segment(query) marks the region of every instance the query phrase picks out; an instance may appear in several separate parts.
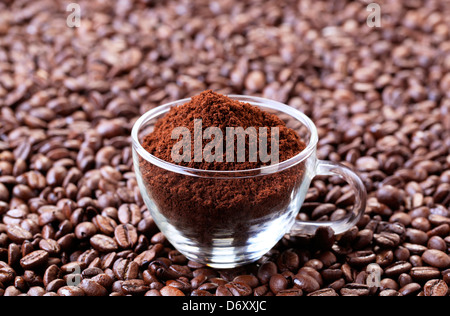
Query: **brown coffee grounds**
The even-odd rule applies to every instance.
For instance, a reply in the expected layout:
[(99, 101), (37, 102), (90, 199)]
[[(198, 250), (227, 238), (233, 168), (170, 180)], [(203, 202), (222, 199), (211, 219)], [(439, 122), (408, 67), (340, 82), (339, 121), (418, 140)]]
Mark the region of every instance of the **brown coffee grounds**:
[[(197, 96), (193, 97), (191, 101), (181, 106), (172, 108), (162, 120), (158, 121), (153, 132), (144, 139), (144, 148), (153, 155), (168, 162), (173, 162), (171, 155), (173, 146), (180, 140), (170, 138), (174, 127), (186, 127), (191, 131), (192, 149), (194, 145), (194, 119), (202, 119), (203, 131), (208, 127), (217, 127), (221, 128), (226, 143), (226, 127), (242, 127), (244, 130), (249, 127), (254, 127), (257, 131), (261, 127), (278, 127), (280, 131), (279, 143), (280, 161), (284, 161), (294, 156), (304, 149), (305, 145), (299, 138), (296, 132), (286, 127), (285, 123), (275, 115), (269, 113), (249, 104), (240, 102), (210, 91), (206, 91)], [(227, 162), (225, 149), (223, 156), (223, 162), (194, 162), (194, 150), (191, 150), (191, 157), (190, 162), (176, 163), (186, 167), (205, 170), (245, 170), (257, 168), (269, 164), (259, 161), (250, 163), (247, 149), (245, 162)], [(271, 146), (270, 128), (268, 131), (268, 152), (270, 152)], [(246, 142), (246, 149), (250, 148), (248, 136)], [(237, 146), (234, 146), (235, 158), (237, 154)], [(204, 140), (202, 149), (208, 142)]]
[[(275, 174), (261, 175), (247, 178), (231, 179), (218, 179), (188, 176), (162, 169), (141, 159), (141, 169), (146, 186), (159, 212), (175, 227), (183, 227), (185, 236), (205, 246), (209, 245), (213, 235), (232, 230), (235, 234), (234, 242), (238, 244), (246, 239), (248, 228), (261, 218), (269, 215), (274, 216), (285, 211), (290, 201), (293, 190), (299, 187), (299, 183), (303, 178), (303, 165), (299, 164), (293, 167)], [(166, 161), (174, 163), (171, 155), (173, 146), (180, 140), (171, 138), (173, 129), (177, 127), (187, 127), (191, 133), (192, 146), (194, 146), (194, 119), (201, 119), (203, 131), (208, 127), (220, 127), (225, 138), (227, 127), (243, 127), (268, 128), (268, 154), (271, 149), (270, 127), (279, 127), (279, 162), (284, 161), (296, 155), (306, 147), (295, 131), (291, 129), (278, 117), (249, 104), (240, 102), (210, 91), (205, 91), (185, 104), (173, 108), (155, 124), (153, 132), (146, 136), (143, 142), (144, 148), (151, 154)], [(271, 163), (249, 162), (247, 153), (246, 162), (226, 162), (225, 149), (223, 162), (194, 161), (194, 151), (192, 149), (190, 162), (175, 163), (179, 165), (202, 170), (246, 170), (258, 168)], [(248, 152), (249, 137), (246, 137), (246, 152)], [(202, 144), (203, 149), (210, 140), (204, 140)]]

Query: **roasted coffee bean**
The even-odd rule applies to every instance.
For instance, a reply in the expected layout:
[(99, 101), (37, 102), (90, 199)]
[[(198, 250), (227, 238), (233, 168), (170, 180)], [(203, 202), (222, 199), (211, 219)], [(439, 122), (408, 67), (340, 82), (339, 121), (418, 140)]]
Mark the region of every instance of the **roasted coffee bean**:
[(256, 288), (259, 284), (259, 280), (253, 275), (240, 275), (233, 279), (233, 282), (237, 282), (244, 283), (248, 285), (252, 288)]
[(196, 276), (191, 280), (191, 287), (195, 289), (202, 285), (203, 283), (207, 281), (208, 277), (207, 276), (203, 274), (200, 274)]
[(136, 279), (139, 273), (139, 265), (135, 262), (128, 259), (123, 258), (119, 258), (114, 264), (113, 269), (114, 274), (118, 280), (125, 280)]
[(384, 250), (377, 253), (376, 258), (376, 263), (381, 266), (384, 267), (388, 266), (389, 265), (393, 262), (394, 258), (394, 253), (391, 251), (393, 250)]
[(388, 185), (381, 187), (377, 192), (377, 198), (379, 202), (387, 205), (392, 209), (398, 209), (399, 206), (403, 203), (404, 199), (404, 193), (400, 190), (397, 188), (390, 185)]
[(382, 297), (389, 296), (387, 297), (398, 296), (403, 296), (402, 294), (395, 290), (389, 289), (385, 290), (384, 290), (380, 292), (379, 296), (384, 296)]
[(348, 255), (348, 263), (353, 266), (359, 267), (361, 266), (365, 266), (375, 261), (376, 260), (376, 256), (372, 251), (368, 250), (369, 251), (358, 251)]
[(93, 222), (99, 231), (104, 234), (108, 236), (114, 235), (114, 231), (117, 225), (117, 223), (111, 218), (106, 216), (98, 215), (97, 216), (93, 218)]
[(67, 250), (71, 248), (75, 243), (76, 245), (76, 239), (77, 239), (74, 233), (70, 233), (68, 234), (63, 236), (57, 240), (57, 241), (60, 246), (62, 250)]
[(26, 240), (31, 240), (32, 238), (32, 234), (28, 231), (21, 227), (17, 225), (8, 225), (6, 229), (6, 232), (8, 236), (11, 240), (12, 241), (16, 243), (21, 244)]
[(416, 295), (421, 289), (421, 288), (420, 284), (416, 283), (410, 283), (399, 289), (399, 293), (400, 293), (404, 296)]
[(106, 289), (110, 289), (112, 285), (114, 280), (113, 275), (111, 277), (109, 274), (103, 273), (99, 273), (91, 278), (92, 280), (96, 282), (100, 285), (104, 287)]
[(379, 233), (381, 234), (375, 234), (374, 236), (374, 240), (377, 245), (383, 248), (393, 248), (397, 247), (400, 243), (401, 240), (399, 235), (398, 235), (394, 233), (384, 232)]
[(437, 268), (431, 267), (413, 267), (410, 272), (411, 277), (416, 281), (425, 281), (439, 277), (441, 273)]
[(2, 183), (0, 183), (0, 201), (6, 202), (9, 201), (10, 195), (10, 193), (7, 187)]
[(252, 290), (250, 286), (244, 283), (240, 282), (231, 282), (224, 285), (230, 292), (234, 296), (248, 296), (252, 294)]
[(330, 214), (331, 213), (337, 209), (336, 205), (329, 203), (325, 203), (320, 205), (315, 208), (311, 215), (313, 219), (317, 219)]
[(170, 286), (164, 286), (160, 291), (161, 295), (164, 296), (185, 296), (185, 294), (180, 290)]
[(229, 289), (229, 288), (224, 285), (219, 285), (221, 286), (218, 286), (216, 291), (215, 294), (217, 296), (233, 296), (232, 292)]
[(163, 249), (163, 245), (161, 244), (155, 244), (151, 249), (144, 251), (135, 258), (134, 260), (139, 266), (143, 267), (147, 267), (160, 253)]
[(428, 281), (424, 286), (424, 295), (427, 296), (447, 296), (448, 290), (448, 286), (444, 281), (436, 279), (435, 279)]
[(448, 270), (444, 270), (442, 273), (444, 282), (446, 282), (446, 284), (450, 285), (450, 269), (446, 269)]
[(168, 280), (166, 281), (166, 285), (179, 289), (185, 293), (189, 293), (192, 289), (192, 287), (188, 279), (184, 277), (181, 277), (175, 280)]
[(421, 255), (428, 249), (426, 248), (428, 247), (417, 244), (408, 243), (404, 242), (403, 245), (411, 254), (412, 255)]
[(102, 286), (95, 281), (90, 279), (83, 279), (79, 285), (78, 285), (84, 292), (86, 296), (107, 296), (108, 294), (107, 290)]
[(176, 276), (177, 278), (179, 277), (183, 277), (192, 278), (193, 276), (193, 274), (189, 267), (173, 264), (169, 267), (168, 271), (170, 274)]
[(297, 271), (300, 264), (300, 259), (297, 253), (295, 253), (292, 249), (288, 249), (288, 250), (282, 252), (280, 256), (277, 261), (278, 269), (282, 272), (289, 270), (287, 271)]
[(444, 269), (450, 267), (450, 256), (448, 255), (444, 252), (439, 250), (433, 249), (429, 249), (424, 252), (422, 256), (423, 261), (432, 266), (438, 268)]
[(146, 285), (143, 280), (135, 279), (131, 280), (127, 280), (122, 283), (122, 289), (125, 294), (134, 295), (143, 295), (149, 290), (149, 286)]
[[(82, 222), (75, 227), (75, 234), (78, 239), (88, 239), (92, 237), (96, 234), (97, 230), (96, 226), (93, 223), (89, 222)], [(99, 236), (101, 235), (96, 235)]]
[(8, 259), (8, 264), (9, 266), (13, 266), (17, 264), (19, 261), (21, 257), (21, 251), (20, 247), (16, 244), (12, 243), (8, 245), (8, 255), (7, 253)]
[(214, 296), (214, 295), (207, 291), (202, 290), (198, 289), (197, 290), (193, 290), (191, 293), (191, 296)]
[(20, 260), (20, 265), (25, 269), (33, 270), (46, 264), (47, 264), (49, 258), (49, 254), (47, 251), (41, 250), (37, 250), (25, 256)]
[(187, 258), (177, 250), (173, 250), (168, 253), (169, 260), (170, 259), (173, 263), (178, 264), (183, 264), (187, 262)]
[(50, 254), (48, 255), (56, 255), (60, 253), (61, 249), (60, 245), (54, 240), (52, 239), (42, 239), (39, 243), (39, 245), (40, 249), (44, 250)]
[(321, 271), (321, 275), (324, 281), (330, 283), (337, 280), (341, 278), (343, 274), (342, 270), (336, 267), (337, 268), (328, 268)]
[(49, 186), (58, 187), (56, 186), (61, 186), (67, 174), (67, 169), (61, 166), (57, 167), (55, 166), (50, 169), (47, 173), (46, 181)]
[(22, 294), (22, 292), (20, 290), (13, 286), (8, 286), (4, 291), (3, 296), (21, 296)]
[(288, 281), (287, 280), (284, 276), (280, 274), (276, 274), (271, 277), (269, 284), (271, 291), (275, 294), (276, 294), (281, 291), (287, 289), (288, 285)]
[(5, 263), (0, 261), (0, 283), (5, 284), (5, 285), (11, 283), (9, 282), (13, 281), (16, 275), (16, 273), (10, 266)]
[(64, 286), (60, 288), (59, 288), (57, 292), (58, 295), (61, 296), (85, 296), (85, 292), (80, 287), (72, 286)]
[(26, 185), (22, 184), (19, 184), (14, 187), (12, 192), (14, 197), (16, 197), (24, 201), (27, 201), (34, 197), (35, 197), (35, 195), (32, 189)]
[(406, 230), (406, 234), (407, 238), (411, 243), (416, 244), (426, 244), (428, 240), (428, 237), (426, 233), (422, 231), (415, 229), (409, 228)]
[(316, 279), (306, 273), (300, 273), (294, 276), (293, 282), (295, 287), (307, 293), (310, 293), (316, 291), (320, 289), (320, 285), (317, 281)]
[(372, 241), (373, 237), (373, 230), (367, 229), (363, 229), (358, 232), (354, 241), (352, 245), (355, 249), (362, 249), (369, 245)]
[(288, 289), (277, 292), (279, 293), (275, 296), (301, 296), (303, 295), (303, 291), (300, 289), (294, 288), (292, 289)]
[(103, 273), (103, 270), (99, 268), (95, 267), (90, 267), (88, 268), (87, 268), (82, 271), (82, 275), (83, 279), (90, 278), (88, 279), (92, 278), (97, 275)]
[(44, 286), (46, 286), (51, 282), (61, 277), (61, 269), (56, 265), (50, 265), (45, 271), (43, 278), (43, 282)]
[(57, 279), (53, 280), (47, 284), (46, 289), (45, 287), (46, 292), (55, 292), (55, 293), (62, 287), (66, 286), (66, 282), (62, 279)]
[(206, 291), (210, 292), (210, 293), (215, 291), (219, 285), (216, 283), (205, 283), (198, 287), (198, 290)]
[(119, 221), (123, 224), (130, 224), (134, 226), (135, 226), (141, 221), (142, 217), (140, 210), (140, 209), (137, 205), (133, 204), (123, 204), (118, 210), (118, 217)]
[(384, 272), (387, 277), (391, 277), (401, 275), (399, 274), (405, 273), (410, 271), (412, 267), (411, 263), (399, 261), (390, 266), (385, 269)]
[(269, 282), (271, 277), (275, 274), (277, 273), (277, 267), (275, 263), (271, 262), (266, 262), (259, 267), (258, 271), (257, 276), (261, 283), (261, 284), (265, 284)]
[(133, 248), (137, 242), (138, 240), (138, 234), (136, 229), (133, 225), (129, 224), (121, 224), (115, 228), (114, 235), (115, 235), (115, 239), (120, 247), (124, 249)]
[(427, 247), (430, 249), (434, 249), (439, 250), (445, 252), (447, 248), (447, 244), (446, 244), (445, 240), (438, 236), (433, 236), (428, 240)]
[(307, 296), (338, 296), (338, 295), (334, 289), (330, 288), (326, 289), (324, 289), (318, 290), (308, 294)]
[(340, 294), (343, 296), (368, 296), (370, 293), (369, 287), (367, 285), (363, 284), (353, 283), (349, 283), (351, 284), (348, 284), (340, 290)]
[(113, 238), (104, 235), (98, 234), (93, 236), (90, 239), (90, 243), (93, 248), (101, 252), (112, 252), (117, 250), (118, 246), (116, 242)]

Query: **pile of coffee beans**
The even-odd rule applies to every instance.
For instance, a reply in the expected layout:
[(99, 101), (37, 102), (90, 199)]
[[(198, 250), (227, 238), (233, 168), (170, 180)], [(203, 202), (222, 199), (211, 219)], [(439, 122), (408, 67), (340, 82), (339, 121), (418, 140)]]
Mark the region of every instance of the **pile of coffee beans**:
[[(103, 295), (270, 295), (449, 296), (450, 266), (450, 2), (437, 0), (379, 0), (381, 25), (372, 27), (367, 23), (370, 1), (326, 0), (212, 0), (123, 1), (81, 0), (80, 28), (70, 26), (66, 0), (8, 0), (0, 2), (0, 296), (32, 295), (92, 296)], [(367, 212), (356, 227), (336, 238), (328, 229), (320, 229), (315, 236), (288, 236), (256, 263), (235, 269), (217, 270), (190, 261), (173, 248), (159, 231), (142, 200), (133, 170), (130, 137), (131, 126), (141, 114), (165, 102), (195, 95), (207, 89), (228, 93), (259, 95), (286, 103), (309, 115), (318, 127), (320, 140), (318, 151), (319, 158), (340, 162), (358, 170), (369, 194)], [(334, 220), (345, 214), (354, 201), (350, 188), (338, 178), (316, 178), (309, 191), (299, 219)]]

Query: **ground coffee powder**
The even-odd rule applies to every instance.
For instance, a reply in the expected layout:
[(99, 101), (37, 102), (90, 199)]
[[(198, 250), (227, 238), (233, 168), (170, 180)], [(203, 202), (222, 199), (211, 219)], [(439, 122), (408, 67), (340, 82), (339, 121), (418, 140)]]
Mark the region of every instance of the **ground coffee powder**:
[[(168, 222), (176, 227), (183, 227), (183, 234), (203, 246), (208, 246), (214, 236), (224, 236), (232, 231), (234, 235), (233, 244), (239, 244), (246, 240), (252, 226), (267, 216), (276, 216), (285, 211), (294, 191), (302, 180), (304, 166), (301, 164), (274, 174), (260, 175), (259, 171), (252, 172), (248, 178), (215, 178), (214, 174), (209, 177), (195, 177), (177, 173), (160, 168), (142, 159), (140, 167), (147, 189), (158, 209)], [(305, 144), (294, 130), (290, 129), (280, 118), (249, 104), (240, 102), (211, 91), (205, 91), (185, 104), (173, 108), (162, 118), (157, 121), (153, 131), (144, 138), (143, 146), (151, 154), (165, 161), (174, 163), (171, 156), (173, 146), (180, 140), (170, 137), (175, 127), (187, 127), (191, 133), (192, 144), (194, 144), (194, 120), (201, 119), (203, 131), (210, 126), (219, 127), (226, 136), (226, 127), (256, 127), (279, 128), (279, 162), (284, 161), (296, 155), (305, 148)], [(220, 162), (194, 161), (194, 149), (190, 161), (183, 161), (175, 164), (201, 170), (246, 170), (258, 168), (267, 164), (260, 161), (250, 162), (246, 153), (246, 162), (227, 162), (225, 158)], [(268, 131), (268, 152), (271, 148), (271, 133)], [(246, 148), (249, 148), (249, 137), (246, 137)], [(203, 149), (208, 142), (204, 140), (202, 144)]]

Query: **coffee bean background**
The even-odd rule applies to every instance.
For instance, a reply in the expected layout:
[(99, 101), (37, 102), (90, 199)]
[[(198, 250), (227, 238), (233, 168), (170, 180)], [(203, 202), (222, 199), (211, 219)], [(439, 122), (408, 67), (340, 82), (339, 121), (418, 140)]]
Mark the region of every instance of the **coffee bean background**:
[[(399, 296), (449, 296), (450, 264), (450, 2), (438, 0), (380, 0), (382, 24), (379, 28), (366, 25), (368, 1), (277, 0), (213, 1), (164, 0), (77, 1), (82, 7), (81, 28), (67, 27), (66, 0), (5, 0), (0, 5), (0, 295), (53, 295), (72, 296), (95, 295), (213, 295), (344, 296), (348, 295)], [(209, 88), (218, 92), (257, 95), (287, 103), (311, 117), (319, 129), (318, 158), (341, 162), (359, 171), (369, 195), (365, 217), (349, 232), (336, 238), (325, 229), (312, 236), (288, 236), (255, 264), (229, 270), (215, 270), (188, 260), (174, 249), (158, 230), (142, 200), (133, 170), (129, 135), (134, 121), (143, 113), (160, 104), (196, 94)], [(299, 219), (330, 220), (342, 217), (354, 201), (350, 190), (340, 179), (316, 178), (309, 191)]]

